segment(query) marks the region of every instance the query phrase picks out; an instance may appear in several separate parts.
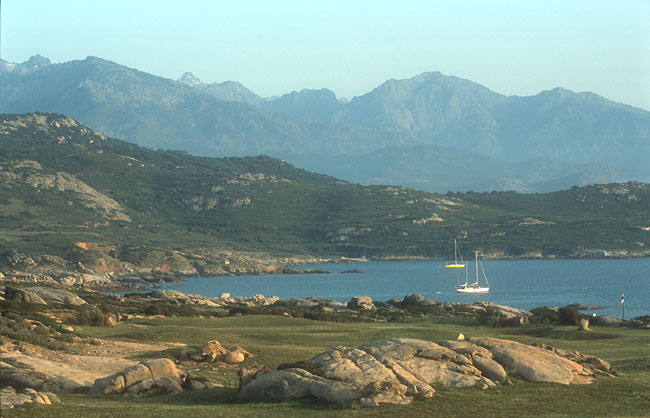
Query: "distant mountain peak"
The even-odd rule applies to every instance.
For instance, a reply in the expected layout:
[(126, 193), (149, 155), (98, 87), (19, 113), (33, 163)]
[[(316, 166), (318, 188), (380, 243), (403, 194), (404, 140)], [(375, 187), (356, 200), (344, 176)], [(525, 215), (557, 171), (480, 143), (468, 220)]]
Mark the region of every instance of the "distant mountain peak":
[(297, 96), (306, 97), (319, 98), (336, 99), (336, 94), (332, 90), (325, 88), (319, 89), (303, 89), (299, 91), (291, 91), (291, 93), (286, 94), (281, 97), (290, 96)]
[(29, 58), (29, 60), (21, 64), (24, 66), (35, 67), (41, 67), (46, 66), (51, 64), (51, 60), (38, 54), (33, 56)]
[(204, 84), (201, 80), (192, 73), (190, 72), (185, 72), (177, 81), (183, 84), (188, 85), (192, 87), (195, 87)]
[(444, 76), (441, 72), (437, 71), (432, 71), (434, 72), (425, 72), (415, 76), (410, 79), (412, 81), (420, 82), (429, 81), (433, 79), (436, 79)]
[(0, 72), (17, 72), (21, 74), (25, 74), (39, 69), (47, 66), (51, 65), (51, 61), (49, 59), (37, 54), (31, 57), (27, 61), (18, 64), (5, 61), (1, 59)]

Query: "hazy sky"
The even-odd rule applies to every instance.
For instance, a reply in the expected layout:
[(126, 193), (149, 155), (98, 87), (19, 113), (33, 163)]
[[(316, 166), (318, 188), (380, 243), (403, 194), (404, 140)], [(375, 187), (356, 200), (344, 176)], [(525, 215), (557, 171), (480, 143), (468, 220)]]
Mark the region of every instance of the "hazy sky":
[(272, 96), (306, 88), (331, 88), (340, 98), (361, 95), (390, 78), (408, 78), (426, 71), (438, 71), (472, 80), (506, 95), (529, 95), (560, 86), (576, 91), (592, 91), (610, 99), (650, 110), (650, 0), (508, 0), (447, 1), (283, 0), (237, 1), (189, 0), (4, 0), (1, 5), (1, 57), (9, 62), (22, 62), (37, 53), (59, 62), (95, 56), (175, 80), (188, 70), (206, 82), (239, 81), (261, 96)]

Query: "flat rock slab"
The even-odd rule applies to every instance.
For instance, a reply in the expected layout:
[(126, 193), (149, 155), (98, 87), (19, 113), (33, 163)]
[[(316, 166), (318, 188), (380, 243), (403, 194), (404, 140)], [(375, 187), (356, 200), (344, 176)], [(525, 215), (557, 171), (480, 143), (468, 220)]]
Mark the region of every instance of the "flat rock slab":
[[(513, 341), (490, 338), (471, 338), (464, 341), (454, 340), (433, 342), (415, 339), (395, 338), (356, 348), (338, 346), (328, 350), (304, 362), (309, 371), (299, 367), (253, 374), (240, 382), (240, 396), (244, 399), (296, 398), (312, 396), (328, 402), (344, 403), (358, 400), (362, 406), (371, 407), (386, 403), (404, 404), (412, 401), (414, 396), (433, 397), (435, 386), (491, 388), (507, 380), (506, 370), (515, 371), (523, 379), (531, 382), (584, 383), (593, 378), (594, 373), (576, 362), (561, 355), (562, 351), (525, 345)], [(581, 356), (594, 363), (593, 356)], [(574, 357), (580, 354), (571, 352)]]
[(24, 354), (18, 351), (2, 351), (2, 364), (0, 368), (0, 380), (6, 384), (19, 388), (31, 388), (55, 393), (72, 392), (85, 388), (90, 388), (95, 380), (105, 375), (107, 371), (112, 372), (134, 363), (127, 360), (65, 354), (59, 354), (57, 361)]
[(590, 371), (585, 371), (582, 365), (561, 356), (552, 351), (511, 341), (491, 338), (472, 338), (468, 340), (486, 348), (492, 353), (494, 360), (507, 369), (516, 370), (517, 375), (530, 382), (550, 382), (568, 384), (582, 379), (578, 376), (593, 375)]

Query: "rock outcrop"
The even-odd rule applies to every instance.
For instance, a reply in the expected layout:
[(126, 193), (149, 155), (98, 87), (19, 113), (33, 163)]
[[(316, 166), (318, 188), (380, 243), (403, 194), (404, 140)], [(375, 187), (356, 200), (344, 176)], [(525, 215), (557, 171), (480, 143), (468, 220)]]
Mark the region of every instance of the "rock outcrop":
[(28, 389), (47, 392), (58, 393), (83, 392), (92, 387), (93, 381), (108, 371), (118, 370), (133, 363), (131, 361), (119, 359), (98, 359), (92, 356), (62, 354), (58, 360), (48, 359), (26, 354), (14, 349), (7, 350), (3, 347), (0, 356), (0, 385), (13, 387), (17, 390)]
[(376, 308), (371, 298), (366, 296), (362, 296), (360, 297), (352, 297), (350, 301), (348, 302), (347, 306), (349, 309), (366, 310), (375, 310)]
[(8, 386), (1, 389), (0, 392), (0, 409), (12, 409), (13, 407), (23, 405), (27, 403), (36, 403), (45, 405), (49, 405), (60, 402), (55, 394), (44, 392), (40, 392), (30, 388), (26, 388), (19, 392), (17, 392), (12, 386)]
[(146, 361), (126, 368), (115, 374), (96, 380), (90, 389), (90, 393), (108, 394), (113, 393), (122, 393), (134, 396), (148, 396), (181, 392), (185, 389), (198, 389), (213, 388), (218, 386), (204, 379), (198, 378), (190, 374), (186, 374), (178, 368), (171, 359), (161, 358)]
[(230, 350), (224, 347), (217, 340), (211, 340), (204, 344), (200, 350), (196, 350), (194, 351), (186, 349), (182, 350), (180, 356), (180, 361), (186, 361), (190, 360), (198, 362), (207, 362), (214, 363), (219, 362), (229, 364), (236, 364), (241, 363), (247, 358), (252, 358), (255, 356), (243, 348), (238, 346)]
[(593, 372), (585, 370), (580, 364), (559, 355), (550, 350), (546, 350), (512, 341), (490, 338), (468, 338), (470, 342), (488, 349), (496, 361), (507, 369), (515, 371), (518, 376), (529, 382), (551, 382), (565, 384), (583, 382), (585, 378), (593, 377)]
[(240, 395), (242, 399), (296, 398), (312, 396), (328, 402), (342, 402), (359, 401), (362, 406), (371, 407), (386, 403), (409, 404), (415, 396), (430, 398), (436, 393), (434, 387), (468, 387), (477, 386), (486, 390), (508, 380), (506, 369), (529, 382), (554, 382), (564, 384), (593, 382), (595, 369), (600, 367), (609, 371), (607, 363), (592, 356), (545, 347), (534, 347), (512, 341), (490, 338), (473, 338), (435, 342), (404, 338), (396, 338), (357, 348), (335, 347), (304, 362), (296, 363), (272, 372), (259, 364), (240, 373)]

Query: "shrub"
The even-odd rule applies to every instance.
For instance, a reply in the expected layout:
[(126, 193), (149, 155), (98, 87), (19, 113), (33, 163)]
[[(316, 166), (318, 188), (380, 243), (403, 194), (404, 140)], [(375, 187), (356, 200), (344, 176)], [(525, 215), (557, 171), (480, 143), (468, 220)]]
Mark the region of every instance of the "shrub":
[(502, 312), (493, 308), (489, 306), (483, 311), (479, 312), (478, 317), (478, 322), (484, 325), (492, 327), (498, 327), (502, 326), (504, 321), (505, 317)]
[(575, 309), (565, 307), (559, 309), (558, 313), (559, 317), (559, 323), (563, 325), (578, 325), (580, 321), (581, 317), (580, 312)]
[(145, 313), (148, 315), (152, 316), (161, 315), (166, 316), (167, 314), (166, 308), (157, 304), (151, 304), (145, 309)]
[(97, 307), (95, 307), (88, 309), (82, 309), (78, 311), (75, 315), (75, 319), (77, 323), (81, 325), (102, 326), (106, 324), (105, 316), (101, 309)]
[(5, 312), (0, 317), (0, 335), (18, 343), (22, 342), (41, 346), (53, 350), (66, 350), (66, 343), (74, 342), (74, 337), (69, 334), (62, 334), (47, 326), (47, 324), (32, 326), (24, 317), (17, 313)]

